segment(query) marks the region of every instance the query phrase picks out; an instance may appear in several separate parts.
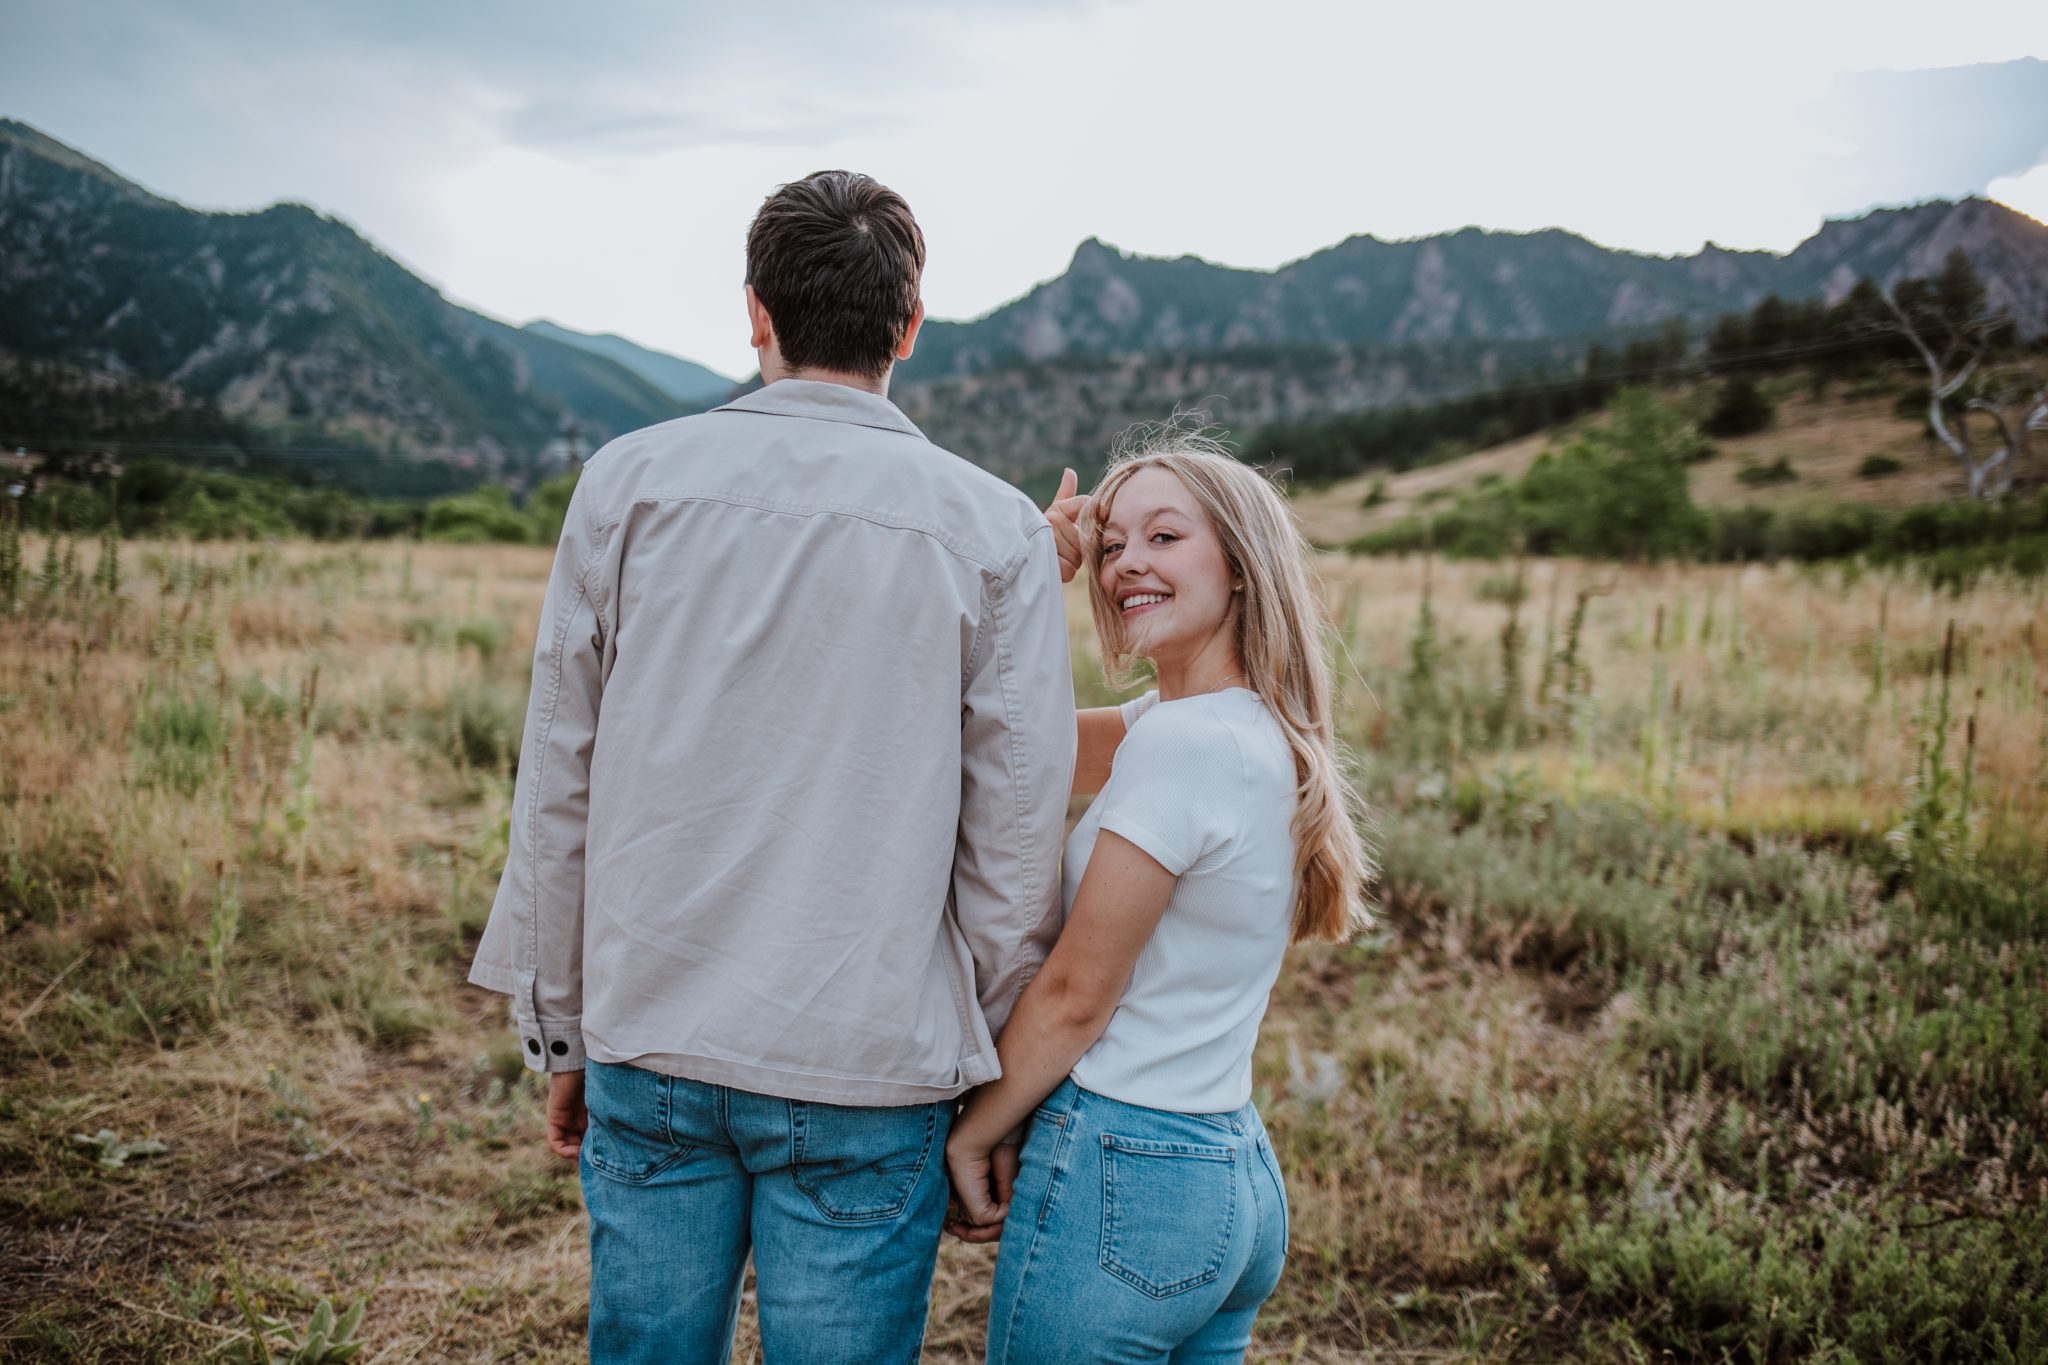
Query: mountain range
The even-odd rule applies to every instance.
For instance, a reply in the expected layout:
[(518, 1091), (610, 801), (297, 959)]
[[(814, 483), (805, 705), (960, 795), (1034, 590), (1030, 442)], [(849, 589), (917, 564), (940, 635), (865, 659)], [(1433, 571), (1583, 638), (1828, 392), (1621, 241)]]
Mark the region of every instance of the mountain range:
[(615, 334), (588, 334), (542, 319), (526, 324), (524, 331), (608, 358), (655, 386), (673, 401), (689, 405), (700, 405), (726, 396), (735, 386), (735, 381), (696, 363), (648, 348)]
[[(1201, 405), (1235, 428), (1441, 398), (1572, 367), (1589, 342), (1680, 324), (1692, 329), (1767, 296), (1837, 298), (1865, 275), (1883, 284), (1936, 271), (1950, 249), (1961, 249), (2026, 336), (2048, 335), (2048, 227), (1986, 200), (1929, 203), (1830, 222), (1789, 254), (1707, 247), (1689, 256), (1660, 257), (1610, 249), (1559, 229), (1514, 234), (1471, 229), (1400, 242), (1361, 235), (1269, 272), (1131, 255), (1090, 238), (1060, 276), (976, 320), (928, 322), (891, 395), (938, 441), (1014, 480), (1097, 458), (1124, 425)], [(608, 436), (713, 404), (735, 386), (720, 374), (614, 336), (583, 333), (543, 320), (518, 328), (455, 305), (341, 221), (289, 202), (253, 213), (203, 213), (162, 197), (23, 123), (0, 119), (0, 353), (155, 382), (242, 419), (345, 433), (352, 441), (523, 483), (558, 463), (569, 426), (588, 449)], [(0, 417), (0, 439), (34, 445), (37, 433)]]
[(1950, 248), (1963, 248), (1988, 283), (1991, 305), (2012, 313), (2028, 336), (2048, 335), (2048, 227), (1991, 201), (1973, 198), (1874, 211), (1855, 219), (1831, 221), (1788, 255), (1708, 246), (1690, 256), (1660, 257), (1606, 248), (1561, 229), (1516, 234), (1474, 228), (1395, 243), (1361, 235), (1269, 272), (1218, 266), (1188, 255), (1170, 260), (1129, 255), (1092, 238), (1080, 245), (1065, 273), (975, 321), (929, 323), (900, 375), (909, 380), (973, 373), (1001, 364), (1084, 354), (1109, 355), (1169, 350), (1222, 351), (1254, 346), (1579, 338), (1650, 329), (1669, 320), (1698, 322), (1749, 308), (1766, 295), (1837, 300), (1865, 275), (1884, 285), (1937, 272)]
[[(26, 124), (0, 119), (0, 351), (167, 385), (238, 418), (346, 433), (353, 440), (520, 481), (560, 457), (563, 432), (574, 423), (586, 443), (699, 409), (734, 385), (708, 370), (613, 337), (588, 336), (547, 322), (516, 328), (453, 304), (346, 224), (291, 202), (252, 213), (203, 213), (158, 196)], [(39, 432), (12, 431), (9, 441), (33, 445)]]

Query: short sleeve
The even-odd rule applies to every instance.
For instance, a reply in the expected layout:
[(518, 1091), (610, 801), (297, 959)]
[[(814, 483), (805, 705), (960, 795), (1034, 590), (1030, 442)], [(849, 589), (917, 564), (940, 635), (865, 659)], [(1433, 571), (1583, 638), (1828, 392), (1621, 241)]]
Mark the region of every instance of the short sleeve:
[(1101, 793), (1099, 827), (1129, 840), (1177, 877), (1231, 840), (1243, 806), (1248, 778), (1237, 739), (1226, 726), (1204, 708), (1186, 710), (1176, 707), (1150, 710), (1129, 731), (1115, 753), (1111, 777)]
[(1157, 704), (1158, 696), (1155, 688), (1120, 704), (1119, 709), (1124, 726), (1127, 733), (1134, 727), (1139, 718)]

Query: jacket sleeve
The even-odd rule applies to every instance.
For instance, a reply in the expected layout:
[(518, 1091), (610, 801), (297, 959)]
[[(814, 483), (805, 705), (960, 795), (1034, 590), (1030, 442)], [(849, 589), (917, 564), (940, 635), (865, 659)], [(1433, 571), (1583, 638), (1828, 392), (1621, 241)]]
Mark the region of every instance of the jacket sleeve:
[(962, 800), (953, 879), (956, 919), (974, 958), (978, 1001), (992, 1036), (1001, 1032), (1021, 991), (1045, 960), (1060, 927), (1060, 852), (1074, 760), (1075, 707), (1063, 600), (1051, 528), (1040, 526), (1008, 574), (990, 590), (989, 614), (964, 687), (962, 721)]
[(572, 497), (545, 594), (510, 820), (507, 862), (467, 980), (508, 995), (523, 1059), (530, 1070), (545, 1072), (580, 1070), (586, 1061), (581, 1029), (584, 868), (591, 760), (599, 712), (605, 615), (598, 585), (600, 546), (589, 529), (584, 495), (585, 479)]

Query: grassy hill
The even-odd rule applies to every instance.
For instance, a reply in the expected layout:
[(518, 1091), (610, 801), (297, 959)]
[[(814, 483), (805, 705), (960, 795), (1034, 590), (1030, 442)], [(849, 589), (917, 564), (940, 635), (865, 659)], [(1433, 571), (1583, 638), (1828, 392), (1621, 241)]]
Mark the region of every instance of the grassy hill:
[[(1787, 375), (1765, 381), (1764, 390), (1778, 401), (1772, 425), (1756, 434), (1715, 441), (1717, 454), (1690, 467), (1693, 500), (1705, 506), (1755, 505), (1780, 510), (1848, 502), (1891, 510), (1955, 498), (1962, 483), (1954, 460), (1923, 436), (1924, 423), (1896, 412), (1897, 395), (1890, 391), (1853, 396), (1847, 389), (1815, 397), (1804, 375)], [(1374, 470), (1296, 495), (1294, 505), (1310, 540), (1319, 546), (1337, 547), (1494, 480), (1518, 479), (1542, 452), (1559, 446), (1585, 425), (1605, 423), (1605, 411), (1584, 421), (1493, 446), (1453, 460), (1395, 473)], [(1746, 468), (1773, 466), (1782, 458), (1795, 477), (1780, 482), (1746, 483), (1739, 477)], [(1859, 467), (1871, 456), (1889, 457), (1901, 467), (1882, 477), (1861, 477)], [(1703, 388), (1674, 390), (1671, 401), (1689, 409), (1704, 409), (1708, 397)]]

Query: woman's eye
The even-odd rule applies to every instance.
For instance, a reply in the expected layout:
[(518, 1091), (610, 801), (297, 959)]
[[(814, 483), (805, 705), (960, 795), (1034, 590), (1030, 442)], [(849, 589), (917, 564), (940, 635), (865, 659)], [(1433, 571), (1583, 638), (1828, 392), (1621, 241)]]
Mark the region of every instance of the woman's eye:
[(1171, 533), (1162, 531), (1154, 534), (1151, 538), (1155, 543), (1172, 543), (1179, 538)]
[(1106, 558), (1120, 552), (1123, 547), (1122, 542), (1112, 542), (1104, 545), (1101, 551), (1102, 555)]

